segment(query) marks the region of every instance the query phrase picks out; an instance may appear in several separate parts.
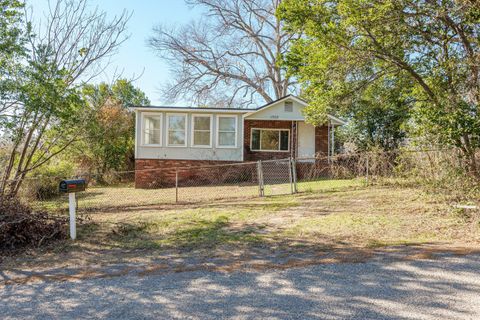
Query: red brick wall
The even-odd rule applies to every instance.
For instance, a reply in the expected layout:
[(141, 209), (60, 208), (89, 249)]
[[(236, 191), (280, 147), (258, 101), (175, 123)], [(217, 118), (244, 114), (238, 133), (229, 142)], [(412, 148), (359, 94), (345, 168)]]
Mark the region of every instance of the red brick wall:
[[(184, 160), (162, 159), (135, 159), (135, 188), (148, 188), (171, 187), (175, 186), (176, 168), (209, 166), (214, 165), (236, 163), (229, 161), (199, 160)], [(190, 178), (196, 172), (193, 170), (179, 170), (179, 181), (184, 181)], [(205, 174), (206, 177), (210, 176), (210, 172)]]
[(328, 127), (326, 126), (323, 126), (319, 127), (315, 127), (315, 153), (320, 156), (327, 156), (328, 154)]
[[(261, 120), (244, 120), (244, 161), (272, 160), (273, 159), (285, 159), (294, 156), (295, 147), (296, 143), (296, 129), (292, 130), (292, 121)], [(254, 128), (277, 129), (290, 129), (290, 151), (280, 152), (271, 152), (253, 151), (250, 149), (251, 129)]]
[[(256, 161), (260, 160), (283, 159), (296, 156), (297, 134), (296, 136), (297, 129), (294, 122), (292, 131), (292, 121), (261, 120), (244, 120), (244, 161)], [(251, 132), (251, 128), (282, 129), (290, 129), (291, 131), (290, 152), (267, 152), (251, 151), (250, 146)], [(315, 127), (315, 153), (321, 156), (326, 156), (328, 153), (328, 126)]]

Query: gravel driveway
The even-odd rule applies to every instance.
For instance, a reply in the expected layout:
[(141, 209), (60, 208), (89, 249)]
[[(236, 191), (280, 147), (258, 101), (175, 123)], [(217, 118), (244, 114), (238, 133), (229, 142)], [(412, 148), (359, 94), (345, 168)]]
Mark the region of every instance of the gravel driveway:
[(167, 319), (176, 318), (199, 319), (427, 319), (480, 319), (480, 254), (464, 256), (446, 255), (434, 260), (399, 261), (375, 260), (362, 263), (345, 263), (266, 271), (245, 271), (228, 273), (205, 271), (197, 271), (144, 276), (128, 275), (120, 277), (63, 282), (58, 281), (11, 285), (0, 287), (0, 317), (4, 319), (62, 319), (85, 318), (130, 319)]

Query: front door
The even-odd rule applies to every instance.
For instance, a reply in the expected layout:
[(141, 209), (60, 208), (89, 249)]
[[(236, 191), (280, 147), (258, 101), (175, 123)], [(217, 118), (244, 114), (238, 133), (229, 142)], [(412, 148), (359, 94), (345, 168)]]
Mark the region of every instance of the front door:
[(315, 127), (302, 121), (298, 123), (298, 158), (311, 158), (315, 157)]

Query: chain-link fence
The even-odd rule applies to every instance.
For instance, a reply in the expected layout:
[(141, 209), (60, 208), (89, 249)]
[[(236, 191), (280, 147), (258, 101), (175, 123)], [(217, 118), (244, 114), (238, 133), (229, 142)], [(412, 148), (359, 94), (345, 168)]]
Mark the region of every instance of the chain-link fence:
[[(451, 151), (396, 152), (373, 152), (311, 158), (273, 160), (204, 166), (174, 167), (123, 172), (112, 172), (101, 175), (80, 175), (76, 177), (86, 179), (88, 186), (86, 191), (77, 194), (79, 212), (125, 211), (148, 207), (168, 206), (178, 203), (192, 203), (288, 194), (295, 193), (327, 190), (346, 185), (346, 182), (356, 181), (357, 184), (374, 181), (379, 178), (398, 177), (410, 175), (415, 178), (432, 179), (449, 179), (452, 171), (459, 170), (464, 163), (459, 158), (461, 154)], [(67, 177), (49, 177), (24, 180), (22, 185), (21, 196), (35, 206), (52, 211), (66, 211), (68, 207), (67, 196), (58, 192), (59, 181)]]
[[(189, 203), (215, 201), (220, 200), (280, 195), (306, 191), (315, 190), (315, 184), (321, 184), (326, 181), (335, 179), (332, 168), (334, 162), (333, 157), (330, 162), (325, 158), (313, 158), (309, 159), (286, 159), (204, 166), (177, 167), (120, 172), (112, 172), (102, 175), (78, 175), (74, 178), (85, 179), (88, 187), (86, 191), (77, 193), (78, 210), (86, 212), (97, 212), (117, 210), (126, 211), (146, 207), (170, 205), (178, 203)], [(58, 183), (67, 177), (49, 177), (43, 178), (26, 179), (23, 183), (21, 194), (22, 198), (35, 206), (52, 211), (66, 211), (68, 207), (68, 200), (65, 194), (61, 194), (58, 190)]]

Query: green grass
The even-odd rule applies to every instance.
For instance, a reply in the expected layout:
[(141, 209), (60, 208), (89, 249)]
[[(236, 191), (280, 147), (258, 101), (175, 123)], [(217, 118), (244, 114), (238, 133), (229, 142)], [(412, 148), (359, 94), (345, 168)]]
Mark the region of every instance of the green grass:
[[(362, 248), (369, 249), (395, 245), (412, 245), (431, 244), (460, 246), (465, 244), (472, 245), (480, 243), (479, 213), (472, 212), (467, 217), (444, 202), (441, 195), (426, 194), (415, 188), (375, 186), (365, 186), (361, 180), (338, 180), (334, 181), (318, 181), (299, 184), (300, 193), (293, 195), (287, 194), (260, 198), (256, 196), (224, 193), (224, 200), (208, 200), (198, 203), (162, 204), (155, 194), (163, 190), (138, 190), (130, 188), (90, 188), (85, 199), (96, 205), (103, 205), (100, 209), (92, 211), (86, 223), (79, 225), (77, 241), (57, 243), (54, 252), (45, 259), (47, 265), (53, 261), (78, 264), (147, 259), (152, 259), (173, 252), (188, 255), (195, 253), (219, 256), (248, 254), (249, 250), (284, 250), (299, 253), (303, 250), (325, 250), (337, 248)], [(151, 201), (158, 201), (159, 205), (141, 205)], [(204, 199), (208, 199), (206, 189), (202, 189)], [(117, 209), (113, 210), (102, 210), (113, 207)]]
[(364, 186), (364, 179), (336, 179), (334, 180), (321, 180), (298, 182), (297, 188), (299, 192), (308, 192), (329, 191), (334, 191), (340, 189), (354, 187), (359, 187)]
[[(99, 211), (106, 209), (171, 204), (176, 203), (176, 188), (149, 189), (136, 189), (132, 186), (123, 186), (119, 187), (95, 187), (87, 188), (87, 191), (77, 194), (79, 210), (90, 210)], [(217, 200), (247, 198), (253, 198), (258, 197), (258, 186), (254, 185), (228, 185), (223, 186), (181, 187), (178, 191), (178, 201), (190, 203), (197, 202), (207, 202)], [(347, 187), (357, 187), (362, 185), (362, 180), (316, 180), (318, 181), (298, 182), (298, 192), (310, 192), (334, 190)], [(66, 211), (68, 208), (68, 199), (66, 195), (61, 195), (60, 197), (46, 201), (36, 202), (34, 206), (52, 211)], [(289, 194), (291, 190), (290, 184), (286, 184), (266, 185), (265, 196)]]
[(478, 226), (473, 226), (460, 217), (446, 205), (438, 201), (435, 196), (423, 194), (416, 189), (406, 188), (366, 187), (355, 181), (324, 181), (308, 184), (315, 190), (294, 195), (281, 195), (272, 197), (235, 199), (227, 201), (213, 201), (196, 204), (173, 205), (161, 208), (148, 206), (132, 210), (104, 212), (92, 215), (92, 221), (97, 227), (80, 230), (80, 240), (87, 241), (91, 244), (112, 248), (147, 249), (175, 248), (180, 249), (213, 249), (223, 247), (293, 245), (301, 244), (305, 246), (326, 245), (344, 245), (370, 248), (390, 245), (455, 242), (479, 238)]
[(112, 226), (113, 241), (118, 245), (130, 248), (191, 247), (214, 247), (219, 245), (257, 243), (264, 239), (259, 232), (266, 227), (264, 223), (249, 223), (279, 211), (300, 205), (297, 198), (288, 195), (288, 197), (270, 198), (258, 201), (252, 201), (227, 205), (205, 205), (196, 209), (187, 208), (180, 210), (165, 210), (160, 214), (156, 211), (144, 212), (137, 214), (131, 214), (120, 221), (118, 217), (113, 215), (103, 223)]
[[(270, 185), (265, 194), (275, 195), (259, 198), (257, 186), (235, 186), (183, 188), (179, 190), (180, 200), (185, 203), (175, 204), (175, 189), (157, 189), (147, 190), (128, 187), (89, 188), (80, 198), (79, 207), (91, 209), (91, 222), (81, 227), (79, 231), (80, 245), (86, 244), (101, 248), (156, 249), (171, 248), (182, 249), (213, 249), (223, 247), (293, 245), (313, 246), (318, 245), (345, 245), (372, 248), (390, 245), (428, 243), (453, 242), (478, 239), (479, 227), (442, 202), (434, 195), (426, 195), (415, 188), (366, 187), (362, 179), (352, 180), (322, 180), (298, 183), (299, 194), (290, 195), (290, 184)], [(57, 202), (45, 202), (44, 206), (55, 206)], [(66, 206), (66, 196), (62, 200)]]

